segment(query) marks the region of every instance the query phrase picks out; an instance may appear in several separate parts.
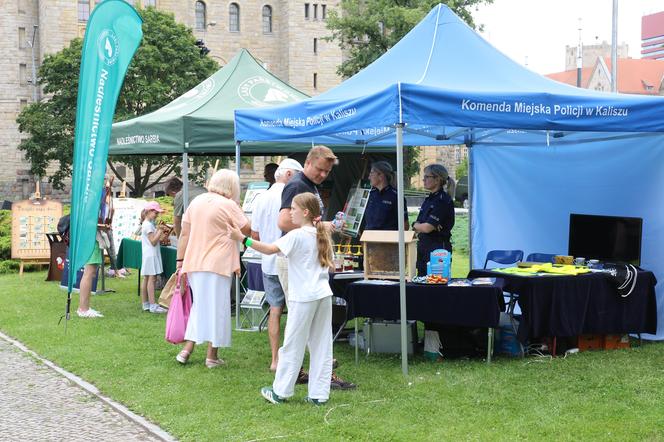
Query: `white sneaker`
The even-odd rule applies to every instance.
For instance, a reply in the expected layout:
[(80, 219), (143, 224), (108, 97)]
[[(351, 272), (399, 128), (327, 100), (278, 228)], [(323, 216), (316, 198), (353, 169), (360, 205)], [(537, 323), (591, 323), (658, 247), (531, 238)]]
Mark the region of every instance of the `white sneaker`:
[(165, 313), (168, 311), (165, 309), (157, 304), (152, 304), (149, 309), (150, 313), (161, 314)]
[(86, 311), (81, 311), (79, 308), (77, 311), (77, 315), (82, 318), (100, 318), (105, 317), (101, 313), (91, 308), (90, 308)]
[(150, 304), (147, 302), (143, 303), (142, 304), (142, 310), (145, 312), (149, 312), (150, 310)]

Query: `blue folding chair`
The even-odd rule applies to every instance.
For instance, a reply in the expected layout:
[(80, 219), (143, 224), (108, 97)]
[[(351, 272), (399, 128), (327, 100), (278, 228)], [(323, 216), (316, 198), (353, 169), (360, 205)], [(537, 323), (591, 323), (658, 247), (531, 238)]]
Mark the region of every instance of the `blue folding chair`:
[[(499, 264), (506, 265), (515, 264), (523, 260), (524, 252), (520, 250), (492, 250), (487, 253), (484, 265), (484, 269), (486, 269), (489, 261)], [(512, 329), (515, 335), (517, 331), (514, 309), (518, 299), (517, 295), (509, 292), (504, 292), (503, 295), (507, 298), (506, 303), (507, 305), (506, 312), (509, 316)], [(520, 344), (521, 356), (525, 353), (522, 345)]]
[(526, 261), (528, 262), (549, 263), (553, 263), (555, 255), (556, 254), (538, 253), (532, 253), (527, 256)]
[(518, 262), (523, 260), (524, 252), (520, 250), (492, 250), (487, 253), (486, 259), (484, 265), (484, 269), (487, 269), (487, 265), (489, 261), (504, 265), (515, 264)]

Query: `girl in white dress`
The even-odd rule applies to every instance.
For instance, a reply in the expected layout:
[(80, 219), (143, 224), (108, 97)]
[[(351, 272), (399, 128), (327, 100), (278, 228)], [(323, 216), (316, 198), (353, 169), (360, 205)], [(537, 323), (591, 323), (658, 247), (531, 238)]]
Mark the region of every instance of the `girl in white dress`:
[(329, 285), (329, 269), (333, 268), (331, 239), (327, 229), (321, 221), (319, 199), (313, 194), (308, 192), (294, 196), (291, 207), (291, 220), (298, 228), (287, 233), (272, 244), (263, 243), (246, 237), (237, 228), (231, 229), (231, 237), (236, 240), (242, 240), (245, 245), (265, 254), (281, 253), (288, 258), (288, 313), (283, 346), (279, 349), (276, 374), (272, 387), (262, 387), (261, 392), (262, 396), (271, 403), (278, 404), (283, 402), (294, 394), (294, 388), (303, 359), (306, 346), (310, 353), (310, 364), (307, 402), (320, 406), (329, 400), (330, 380), (332, 373), (332, 329), (330, 325), (332, 318), (331, 289)]
[(163, 269), (160, 248), (160, 240), (164, 239), (165, 233), (163, 230), (157, 228), (155, 223), (158, 214), (164, 212), (157, 201), (152, 201), (147, 204), (144, 209), (145, 216), (141, 226), (142, 258), (141, 272), (143, 276), (141, 288), (141, 298), (143, 311), (148, 311), (151, 313), (163, 313), (167, 311), (155, 302), (155, 286), (156, 276), (162, 273)]

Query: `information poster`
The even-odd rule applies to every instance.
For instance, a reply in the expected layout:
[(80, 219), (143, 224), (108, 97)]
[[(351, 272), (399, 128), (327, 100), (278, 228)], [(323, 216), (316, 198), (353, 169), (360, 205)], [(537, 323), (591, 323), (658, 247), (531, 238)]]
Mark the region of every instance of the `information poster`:
[(13, 203), (12, 208), (12, 237), (11, 258), (16, 259), (28, 260), (33, 259), (50, 259), (50, 246), (45, 233), (57, 232), (57, 225), (62, 213), (62, 204), (55, 201), (36, 199), (36, 200), (26, 200)]
[(346, 220), (344, 228), (342, 230), (343, 233), (352, 237), (357, 237), (367, 204), (369, 193), (371, 189), (369, 184), (362, 184), (359, 180), (351, 189), (344, 207), (344, 212), (346, 215)]
[[(250, 218), (253, 211), (254, 203), (259, 195), (265, 192), (269, 187), (269, 183), (264, 181), (256, 182), (249, 183), (246, 191), (242, 208), (244, 213)], [(243, 261), (247, 261), (260, 262), (262, 255), (253, 249), (246, 247), (242, 257)]]
[(262, 181), (260, 182), (255, 182), (249, 183), (246, 191), (242, 208), (244, 213), (249, 216), (253, 210), (253, 206), (254, 202), (259, 195), (266, 191), (269, 187), (269, 183)]
[(127, 198), (114, 198), (113, 202), (114, 210), (114, 214), (112, 222), (113, 240), (116, 253), (118, 252), (122, 239), (129, 238), (137, 231), (140, 226), (140, 219), (141, 213), (147, 202), (141, 199)]

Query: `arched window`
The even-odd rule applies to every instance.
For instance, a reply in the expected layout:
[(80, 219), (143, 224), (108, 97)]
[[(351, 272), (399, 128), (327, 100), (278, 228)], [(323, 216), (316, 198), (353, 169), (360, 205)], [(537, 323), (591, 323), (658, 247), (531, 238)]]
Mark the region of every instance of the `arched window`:
[(262, 15), (263, 33), (266, 34), (272, 33), (272, 10), (271, 6), (267, 5), (265, 5), (262, 9)]
[(87, 22), (89, 18), (90, 12), (90, 7), (89, 0), (79, 0), (78, 3), (78, 21), (83, 22)]
[(195, 29), (205, 29), (206, 25), (206, 6), (204, 2), (200, 1), (196, 1), (195, 6)]
[(240, 32), (240, 9), (238, 3), (231, 3), (229, 7), (229, 30), (232, 32)]

